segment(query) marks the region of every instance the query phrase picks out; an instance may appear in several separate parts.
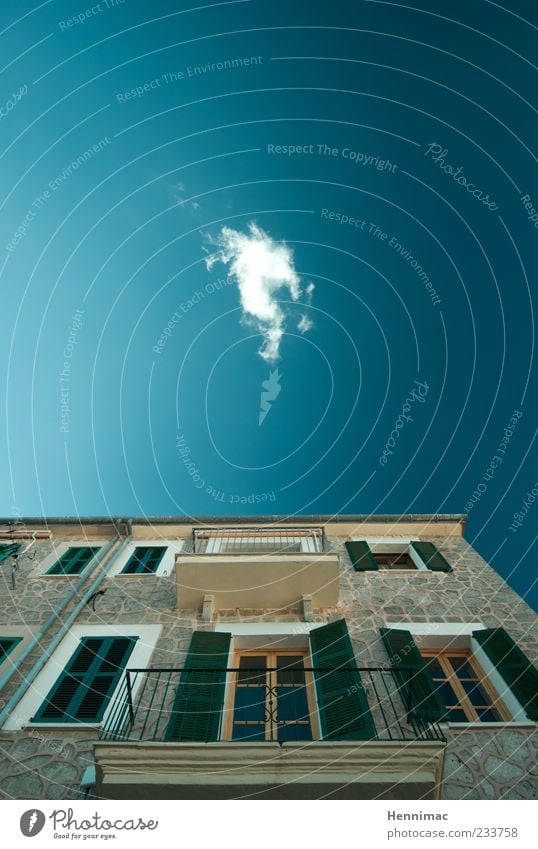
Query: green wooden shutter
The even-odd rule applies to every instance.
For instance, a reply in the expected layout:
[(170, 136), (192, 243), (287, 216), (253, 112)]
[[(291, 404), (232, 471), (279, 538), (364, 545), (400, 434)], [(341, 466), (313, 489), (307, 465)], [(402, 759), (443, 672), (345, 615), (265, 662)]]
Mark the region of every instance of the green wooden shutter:
[(422, 542), (412, 542), (411, 545), (418, 554), (427, 567), (432, 571), (451, 572), (452, 568), (437, 548), (430, 542), (420, 541)]
[(185, 668), (181, 675), (164, 740), (187, 742), (206, 742), (218, 740), (223, 707), (226, 676), (231, 637), (231, 633), (209, 632), (198, 631), (193, 634), (185, 664)]
[(68, 549), (51, 567), (46, 574), (55, 575), (62, 574), (69, 575), (80, 574), (99, 550), (99, 547), (95, 547), (75, 546)]
[(15, 647), (22, 639), (22, 637), (0, 637), (0, 663), (2, 663), (7, 657)]
[(356, 662), (345, 621), (343, 619), (310, 631), (310, 641), (313, 667), (318, 667), (325, 671), (314, 672), (322, 735), (324, 739), (346, 739), (357, 740), (372, 739), (376, 737), (375, 728), (359, 673), (355, 671), (339, 671), (343, 668), (356, 667)]
[(366, 541), (346, 541), (345, 546), (349, 555), (353, 567), (355, 571), (378, 570), (378, 565)]
[(19, 550), (20, 546), (19, 544), (9, 544), (0, 546), (0, 563)]
[(534, 721), (538, 721), (538, 671), (506, 631), (501, 627), (474, 631), (472, 635), (478, 642), (524, 709), (528, 717)]
[(396, 672), (396, 679), (399, 685), (402, 699), (407, 710), (409, 720), (417, 719), (429, 722), (435, 722), (442, 721), (446, 712), (446, 708), (428, 671), (427, 665), (415, 644), (412, 634), (406, 630), (382, 628), (380, 632), (389, 656), (390, 663), (397, 670), (401, 667), (406, 667), (409, 671)]
[(77, 649), (71, 657), (64, 671), (59, 677), (32, 721), (47, 722), (97, 722), (101, 720), (138, 637), (89, 637), (82, 639)]
[(122, 571), (122, 574), (137, 574), (154, 573), (163, 557), (166, 551), (166, 547), (151, 546), (149, 547), (137, 547)]

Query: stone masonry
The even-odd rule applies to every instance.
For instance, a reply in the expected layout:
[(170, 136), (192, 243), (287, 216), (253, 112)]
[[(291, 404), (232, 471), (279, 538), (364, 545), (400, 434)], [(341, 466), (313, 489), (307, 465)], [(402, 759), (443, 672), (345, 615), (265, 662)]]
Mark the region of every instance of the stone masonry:
[[(454, 568), (452, 573), (417, 572), (355, 572), (351, 567), (341, 535), (332, 534), (333, 526), (328, 529), (331, 546), (340, 553), (340, 600), (338, 606), (328, 611), (313, 610), (314, 621), (322, 624), (345, 616), (359, 665), (386, 663), (387, 655), (378, 630), (388, 622), (482, 622), (485, 627), (503, 626), (531, 659), (536, 660), (537, 632), (536, 615), (460, 535), (428, 536)], [(530, 722), (521, 724), (499, 724), (498, 728), (474, 726), (448, 729), (442, 797), (448, 799), (535, 799), (538, 783), (536, 727)], [(86, 767), (92, 764), (92, 746), (98, 735), (93, 729), (27, 727), (19, 731), (0, 730), (0, 798), (39, 799), (81, 799), (80, 781)], [(199, 611), (177, 611), (175, 577), (147, 575), (105, 578), (94, 612), (90, 604), (84, 606), (75, 624), (161, 624), (162, 633), (151, 659), (151, 666), (179, 666), (185, 657), (193, 630), (203, 625)], [(35, 631), (57, 605), (78, 577), (42, 577), (40, 564), (52, 549), (52, 541), (37, 541), (35, 560), (22, 558), (16, 576), (16, 587), (13, 591), (6, 561), (0, 565), (0, 626), (26, 626)], [(251, 622), (270, 621), (301, 622), (302, 611), (238, 610), (219, 610), (216, 621)], [(0, 694), (1, 709), (54, 635), (60, 621), (46, 633), (40, 645)], [(84, 539), (79, 526), (63, 527), (61, 541)], [(155, 542), (171, 533), (160, 525), (152, 538)], [(187, 536), (191, 527), (183, 527), (180, 536)], [(6, 671), (6, 662), (0, 666), (0, 675)], [(84, 529), (91, 539), (92, 528)], [(151, 539), (147, 527), (143, 536)], [(105, 537), (100, 527), (95, 533)]]

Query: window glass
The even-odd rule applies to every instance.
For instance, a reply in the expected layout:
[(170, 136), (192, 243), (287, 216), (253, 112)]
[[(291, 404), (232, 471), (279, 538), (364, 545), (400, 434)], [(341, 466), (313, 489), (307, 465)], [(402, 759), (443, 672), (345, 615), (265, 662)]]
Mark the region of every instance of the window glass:
[(239, 653), (233, 688), (232, 724), (231, 739), (240, 741), (271, 740), (283, 741), (312, 739), (311, 712), (303, 654), (263, 651), (253, 653)]
[(67, 574), (65, 575), (80, 574), (99, 550), (99, 547), (75, 546), (67, 549), (48, 571), (47, 574), (54, 575)]
[(447, 709), (447, 720), (453, 722), (500, 722), (510, 718), (502, 704), (487, 684), (481, 669), (469, 652), (432, 652), (424, 651), (422, 654), (427, 664), (429, 672), (441, 698)]
[(157, 569), (166, 551), (166, 546), (137, 546), (134, 552), (122, 571), (122, 574), (141, 574), (154, 573)]
[(406, 552), (401, 553), (391, 552), (384, 553), (382, 552), (374, 552), (374, 557), (380, 569), (415, 569), (417, 568), (410, 555)]

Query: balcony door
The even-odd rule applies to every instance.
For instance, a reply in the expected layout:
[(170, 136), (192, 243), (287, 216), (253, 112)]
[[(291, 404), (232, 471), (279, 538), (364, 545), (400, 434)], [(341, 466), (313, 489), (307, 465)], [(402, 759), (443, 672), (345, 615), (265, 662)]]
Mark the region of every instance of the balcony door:
[(313, 687), (310, 673), (305, 672), (307, 652), (295, 649), (287, 651), (269, 651), (261, 650), (238, 652), (234, 664), (236, 671), (232, 675), (229, 705), (227, 712), (227, 739), (238, 742), (286, 741), (308, 741), (318, 736), (315, 720)]

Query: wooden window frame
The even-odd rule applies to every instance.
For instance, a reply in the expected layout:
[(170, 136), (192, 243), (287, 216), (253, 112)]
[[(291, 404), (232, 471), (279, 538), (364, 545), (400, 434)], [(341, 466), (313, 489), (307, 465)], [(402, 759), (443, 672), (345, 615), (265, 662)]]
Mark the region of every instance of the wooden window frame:
[[(233, 654), (233, 668), (239, 669), (241, 658), (247, 656), (257, 656), (265, 658), (267, 667), (273, 669), (277, 666), (275, 658), (285, 656), (302, 656), (305, 667), (312, 666), (311, 658), (309, 649), (305, 648), (266, 649), (259, 647), (254, 649), (238, 649)], [(237, 683), (238, 671), (229, 673), (224, 704), (224, 716), (221, 739), (230, 742), (242, 742), (233, 740), (234, 712), (235, 695)], [(305, 688), (312, 736), (312, 740), (320, 740), (321, 737), (313, 673), (305, 671)], [(252, 744), (271, 742), (271, 724), (269, 719), (265, 724), (265, 737), (263, 741), (252, 741)], [(276, 680), (277, 672), (266, 672), (266, 685), (276, 686)], [(273, 733), (273, 742), (278, 742), (275, 733), (279, 730), (276, 724)], [(297, 741), (298, 746), (304, 743), (309, 741)], [(270, 696), (266, 690), (266, 704)]]
[[(452, 688), (457, 698), (457, 703), (452, 707), (463, 711), (467, 718), (466, 722), (479, 724), (511, 722), (512, 718), (502, 700), (493, 687), (470, 649), (459, 649), (453, 650), (446, 648), (444, 649), (423, 649), (420, 653), (425, 660), (433, 658), (438, 662), (445, 674), (445, 678)], [(476, 680), (490, 700), (489, 704), (483, 707), (496, 710), (500, 716), (500, 720), (481, 720), (476, 710), (451, 664), (448, 657), (459, 657), (464, 658), (473, 671)], [(448, 722), (456, 724), (464, 724), (449, 718)], [(434, 683), (436, 679), (433, 673), (429, 672)], [(446, 705), (447, 711), (450, 706)]]

